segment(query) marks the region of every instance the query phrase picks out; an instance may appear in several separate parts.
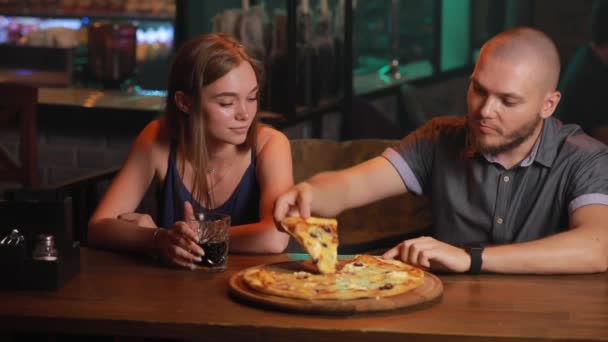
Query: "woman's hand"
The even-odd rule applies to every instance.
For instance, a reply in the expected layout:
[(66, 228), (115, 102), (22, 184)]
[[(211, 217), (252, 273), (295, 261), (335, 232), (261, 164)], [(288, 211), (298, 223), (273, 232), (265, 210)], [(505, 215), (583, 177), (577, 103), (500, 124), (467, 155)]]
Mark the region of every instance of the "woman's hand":
[(159, 251), (163, 259), (174, 265), (192, 269), (196, 268), (195, 262), (201, 262), (201, 258), (204, 254), (204, 250), (198, 245), (198, 235), (194, 227), (191, 227), (186, 221), (178, 221), (169, 229), (159, 229), (155, 236), (154, 245)]
[(155, 233), (154, 243), (155, 247), (160, 251), (161, 257), (172, 264), (183, 267), (192, 269), (196, 268), (195, 262), (201, 262), (201, 258), (205, 253), (203, 249), (198, 245), (199, 237), (199, 222), (194, 219), (194, 213), (192, 205), (186, 201), (183, 207), (183, 216), (186, 221), (178, 221), (169, 229), (161, 229)]

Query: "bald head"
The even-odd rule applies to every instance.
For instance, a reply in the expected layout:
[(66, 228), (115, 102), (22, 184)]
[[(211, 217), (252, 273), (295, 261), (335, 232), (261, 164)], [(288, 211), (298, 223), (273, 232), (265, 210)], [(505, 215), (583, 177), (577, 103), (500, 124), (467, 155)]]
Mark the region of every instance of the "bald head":
[(545, 87), (546, 91), (552, 91), (556, 89), (559, 80), (560, 64), (559, 55), (556, 47), (552, 40), (547, 35), (540, 31), (530, 28), (524, 27), (520, 27), (505, 31), (497, 35), (484, 44), (480, 53), (480, 60), (485, 56), (506, 59), (515, 63), (528, 63), (535, 72), (534, 77), (540, 82), (539, 86)]

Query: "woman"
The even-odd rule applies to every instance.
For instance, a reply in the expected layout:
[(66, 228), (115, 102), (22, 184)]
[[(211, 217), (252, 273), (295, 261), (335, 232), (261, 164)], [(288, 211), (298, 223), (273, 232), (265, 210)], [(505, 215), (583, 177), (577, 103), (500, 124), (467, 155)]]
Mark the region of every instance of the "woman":
[[(275, 229), (272, 217), (272, 208), (275, 198), (293, 185), (290, 146), (286, 137), (277, 130), (257, 123), (258, 103), (262, 77), (260, 69), (239, 43), (225, 34), (207, 34), (195, 38), (185, 43), (178, 53), (170, 71), (165, 116), (148, 124), (139, 135), (131, 148), (126, 161), (104, 196), (89, 223), (88, 241), (91, 245), (132, 250), (158, 250), (163, 258), (175, 265), (192, 268), (204, 253), (197, 243), (198, 236), (184, 221), (198, 212), (216, 212), (230, 214), (233, 226), (230, 233), (230, 251), (238, 252), (280, 253), (287, 247), (289, 236)], [(162, 186), (160, 216), (160, 230), (148, 215), (134, 213), (154, 177)]]

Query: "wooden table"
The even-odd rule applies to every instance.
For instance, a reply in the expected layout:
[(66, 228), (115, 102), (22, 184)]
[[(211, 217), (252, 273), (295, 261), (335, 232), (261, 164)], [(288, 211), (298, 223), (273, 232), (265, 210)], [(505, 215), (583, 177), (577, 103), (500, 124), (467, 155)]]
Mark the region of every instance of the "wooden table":
[(440, 302), (424, 309), (359, 315), (347, 317), (312, 316), (259, 309), (232, 300), (228, 295), (227, 284), (229, 277), (240, 269), (258, 264), (289, 260), (287, 255), (267, 256), (231, 255), (228, 272), (216, 274), (164, 268), (146, 259), (134, 256), (83, 248), (81, 252), (82, 272), (57, 292), (19, 291), (0, 292), (0, 330), (39, 331), (128, 336), (159, 336), (181, 338), (203, 338), (207, 340), (313, 341), (416, 341), (447, 340), (451, 341), (490, 340), (608, 340), (608, 274), (572, 276), (440, 275), (444, 283), (444, 294)]

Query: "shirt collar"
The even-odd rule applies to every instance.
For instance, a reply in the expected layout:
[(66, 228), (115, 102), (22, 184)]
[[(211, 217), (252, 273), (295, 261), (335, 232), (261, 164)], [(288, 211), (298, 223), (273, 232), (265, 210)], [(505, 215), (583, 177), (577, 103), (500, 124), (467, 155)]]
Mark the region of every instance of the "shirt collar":
[[(528, 167), (534, 162), (539, 150), (540, 142), (542, 139), (542, 132), (537, 139), (531, 150), (531, 152), (523, 159), (519, 165), (521, 167)], [(487, 154), (483, 154), (484, 157), (488, 162), (500, 164), (497, 159), (494, 155)]]
[(559, 120), (553, 117), (545, 119), (544, 125), (539, 142), (538, 153), (536, 154), (535, 161), (546, 167), (551, 167), (557, 155), (559, 146), (561, 141), (560, 134), (560, 128), (562, 124)]

